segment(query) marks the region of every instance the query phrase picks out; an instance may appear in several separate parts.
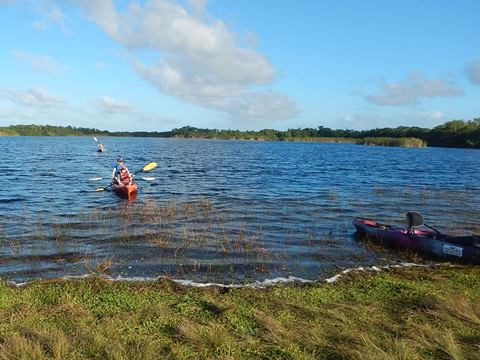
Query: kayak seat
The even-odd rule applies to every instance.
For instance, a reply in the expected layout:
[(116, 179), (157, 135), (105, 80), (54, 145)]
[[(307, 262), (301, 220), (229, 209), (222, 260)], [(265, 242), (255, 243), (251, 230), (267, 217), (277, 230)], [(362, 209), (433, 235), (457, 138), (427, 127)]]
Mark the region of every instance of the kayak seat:
[(412, 211), (406, 213), (406, 219), (407, 233), (410, 234), (415, 234), (415, 227), (420, 226), (424, 224), (424, 220), (422, 215), (421, 214), (417, 212)]

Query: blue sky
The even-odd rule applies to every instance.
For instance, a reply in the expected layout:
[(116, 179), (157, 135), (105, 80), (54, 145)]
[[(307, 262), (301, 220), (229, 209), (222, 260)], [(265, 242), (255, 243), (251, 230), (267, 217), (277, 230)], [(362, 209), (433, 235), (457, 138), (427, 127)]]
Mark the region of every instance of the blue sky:
[(480, 9), (479, 1), (366, 1), (197, 0), (112, 1), (108, 0), (0, 0), (0, 125), (27, 123), (82, 126), (111, 130), (166, 130), (187, 125), (201, 127), (242, 129), (318, 127), (361, 129), (402, 125), (431, 127), (452, 119), (471, 119), (480, 116), (480, 28), (475, 26)]

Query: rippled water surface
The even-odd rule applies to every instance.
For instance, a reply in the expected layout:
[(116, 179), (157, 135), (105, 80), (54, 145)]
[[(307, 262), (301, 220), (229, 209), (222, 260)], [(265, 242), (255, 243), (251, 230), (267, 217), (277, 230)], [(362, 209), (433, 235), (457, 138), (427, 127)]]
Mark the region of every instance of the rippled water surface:
[[(90, 137), (0, 137), (0, 145), (3, 150), (0, 202), (0, 276), (15, 281), (99, 272), (121, 277), (151, 277), (159, 275), (204, 282), (242, 283), (282, 276), (293, 276), (311, 279), (321, 278), (339, 268), (384, 262), (380, 253), (371, 251), (353, 238), (352, 216), (374, 217), (384, 222), (401, 224), (405, 212), (412, 209), (422, 212), (427, 220), (443, 231), (458, 232), (480, 231), (480, 152), (476, 150), (433, 148), (417, 149), (374, 147), (343, 144), (189, 140), (133, 138), (103, 138), (107, 153), (96, 153), (96, 142)], [(94, 192), (95, 188), (107, 185), (114, 159), (121, 153), (132, 171), (140, 169), (149, 162), (156, 161), (159, 166), (149, 174), (155, 181), (142, 180), (138, 175), (139, 193), (133, 201), (123, 200), (111, 192)], [(99, 181), (90, 181), (94, 177), (104, 177)]]

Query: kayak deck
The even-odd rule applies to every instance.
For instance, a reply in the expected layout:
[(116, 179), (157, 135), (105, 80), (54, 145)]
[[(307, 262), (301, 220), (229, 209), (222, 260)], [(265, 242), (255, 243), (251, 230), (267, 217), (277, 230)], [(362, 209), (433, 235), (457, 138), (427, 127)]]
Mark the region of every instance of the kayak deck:
[(133, 196), (137, 193), (138, 187), (136, 183), (131, 183), (133, 184), (122, 185), (114, 184), (113, 186), (114, 190), (118, 195), (129, 198)]

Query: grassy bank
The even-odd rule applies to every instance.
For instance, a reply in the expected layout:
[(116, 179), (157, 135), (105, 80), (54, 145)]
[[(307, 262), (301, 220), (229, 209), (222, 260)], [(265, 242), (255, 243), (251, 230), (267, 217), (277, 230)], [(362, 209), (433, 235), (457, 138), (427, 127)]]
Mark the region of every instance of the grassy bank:
[(367, 138), (358, 139), (356, 143), (362, 145), (382, 146), (403, 147), (426, 147), (427, 145), (426, 141), (416, 138), (402, 138), (380, 137), (365, 137)]
[(291, 137), (283, 139), (272, 139), (268, 137), (259, 135), (246, 136), (231, 138), (227, 137), (215, 136), (207, 136), (199, 135), (197, 136), (188, 136), (190, 137), (176, 136), (172, 138), (181, 139), (186, 139), (184, 138), (199, 140), (233, 140), (256, 141), (275, 141), (298, 142), (311, 142), (334, 143), (355, 143), (359, 140), (354, 138), (336, 137)]
[(297, 137), (292, 137), (294, 138), (287, 139), (284, 141), (299, 142), (313, 142), (334, 143), (356, 143), (356, 139), (352, 138), (338, 137), (303, 137), (305, 138)]
[(14, 131), (7, 128), (0, 128), (0, 136), (19, 136), (17, 135), (19, 134)]
[(42, 359), (47, 358), (66, 359), (89, 358), (124, 359), (210, 359), (214, 358), (231, 359), (388, 359), (474, 359), (478, 355), (480, 340), (480, 268), (443, 268), (423, 269), (422, 268), (384, 271), (373, 274), (350, 274), (334, 284), (321, 283), (308, 285), (275, 286), (264, 290), (246, 289), (201, 289), (178, 286), (167, 280), (150, 283), (111, 283), (98, 279), (37, 283), (15, 289), (2, 282), (0, 287), (0, 358)]

